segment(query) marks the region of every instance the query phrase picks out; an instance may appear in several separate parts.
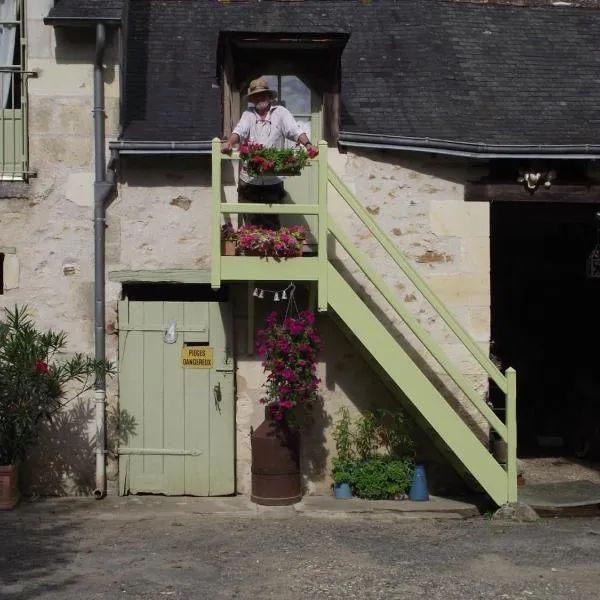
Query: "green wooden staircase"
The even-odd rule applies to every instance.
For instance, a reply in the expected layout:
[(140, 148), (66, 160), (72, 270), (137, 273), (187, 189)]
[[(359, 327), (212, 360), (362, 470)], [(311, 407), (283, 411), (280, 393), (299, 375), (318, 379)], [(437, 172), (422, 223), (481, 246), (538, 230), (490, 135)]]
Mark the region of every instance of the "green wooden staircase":
[[(221, 169), (223, 160), (237, 160), (236, 156), (221, 155), (219, 139), (213, 141), (212, 185), (213, 189), (211, 285), (217, 290), (224, 281), (315, 281), (317, 285), (317, 304), (320, 311), (332, 310), (356, 337), (420, 415), (438, 435), (464, 468), (497, 505), (517, 501), (516, 434), (516, 373), (512, 368), (502, 374), (478, 345), (451, 314), (415, 269), (396, 247), (328, 164), (326, 142), (319, 143), (320, 153), (313, 166), (318, 168), (318, 201), (313, 204), (291, 204), (281, 205), (223, 203)], [(407, 308), (328, 212), (328, 193), (335, 190), (435, 311), (489, 377), (506, 396), (506, 421), (502, 422), (472, 385)], [(335, 242), (342, 247), (384, 299), (422, 344), (424, 350), (452, 380), (463, 394), (465, 401), (471, 404), (508, 446), (507, 465), (499, 464), (486, 446), (405, 350), (337, 268), (335, 260), (328, 255), (328, 243)], [(221, 256), (221, 224), (224, 214), (263, 213), (316, 215), (318, 220), (317, 255), (280, 261), (268, 258), (236, 256)]]

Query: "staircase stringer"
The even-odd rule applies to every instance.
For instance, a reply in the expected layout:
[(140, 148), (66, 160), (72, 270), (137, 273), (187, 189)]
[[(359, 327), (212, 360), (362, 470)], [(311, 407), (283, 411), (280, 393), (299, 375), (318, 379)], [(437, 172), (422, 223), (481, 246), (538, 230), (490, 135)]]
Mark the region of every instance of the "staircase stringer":
[(507, 493), (507, 473), (419, 368), (405, 351), (333, 266), (329, 262), (327, 290), (328, 304), (353, 332), (373, 357), (390, 376), (407, 398), (443, 440), (457, 458), (499, 506), (508, 502)]

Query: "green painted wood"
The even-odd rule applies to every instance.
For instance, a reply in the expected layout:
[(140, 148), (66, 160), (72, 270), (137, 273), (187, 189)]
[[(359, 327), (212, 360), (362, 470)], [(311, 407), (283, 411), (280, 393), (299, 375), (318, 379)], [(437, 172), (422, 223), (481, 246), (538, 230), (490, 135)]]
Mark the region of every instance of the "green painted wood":
[[(1, 137), (0, 150), (0, 174), (3, 177), (9, 177), (22, 178), (27, 169), (25, 165), (23, 144), (24, 132), (24, 125), (21, 109), (0, 109), (0, 133)], [(20, 76), (17, 72), (14, 77)]]
[(292, 215), (316, 215), (320, 212), (317, 204), (275, 204), (271, 205), (267, 204), (251, 203), (231, 203), (221, 205), (221, 213), (226, 214), (269, 214)]
[[(119, 460), (120, 493), (157, 493), (171, 495), (218, 495), (235, 493), (233, 358), (231, 342), (231, 318), (229, 305), (216, 303), (148, 302), (124, 302), (119, 303), (119, 322), (120, 408), (133, 416), (137, 424), (135, 434), (129, 439)], [(187, 342), (201, 342), (214, 348), (214, 369), (185, 369), (181, 367), (181, 350)], [(165, 343), (163, 336), (170, 319), (176, 322), (177, 340), (172, 344)], [(215, 406), (213, 388), (219, 382), (221, 392), (220, 413)]]
[[(210, 417), (212, 397), (212, 391), (210, 387), (210, 369), (180, 369), (183, 371), (184, 383), (185, 418), (184, 427), (185, 450), (201, 449), (204, 453), (199, 457), (184, 456), (185, 471), (185, 494), (200, 496), (208, 496), (210, 492)], [(185, 303), (184, 308), (184, 325), (200, 324), (209, 326), (209, 303)]]
[(318, 273), (317, 306), (319, 311), (323, 312), (327, 310), (328, 303), (327, 292), (328, 252), (327, 238), (328, 228), (328, 204), (327, 199), (328, 177), (328, 147), (326, 142), (322, 140), (319, 143), (319, 154), (317, 163), (318, 167), (318, 205), (319, 209), (318, 226)]
[(507, 427), (485, 402), (481, 396), (473, 387), (430, 335), (406, 307), (370, 264), (367, 258), (354, 244), (330, 216), (329, 221), (329, 228), (333, 235), (375, 287), (417, 338), (462, 391), (481, 414), (500, 436), (503, 440), (507, 440)]
[(392, 378), (408, 399), (445, 441), (468, 471), (472, 474), (496, 503), (501, 505), (507, 502), (507, 475), (501, 466), (496, 462), (487, 449), (415, 364), (410, 357), (363, 302), (352, 288), (330, 263), (328, 277), (329, 305), (354, 333), (365, 347)]
[(508, 386), (506, 401), (506, 417), (508, 433), (507, 446), (507, 475), (508, 473), (507, 488), (508, 502), (516, 502), (518, 493), (517, 486), (517, 416), (516, 407), (517, 391), (516, 372), (512, 367), (507, 369), (506, 374)]
[[(132, 377), (132, 362), (136, 354), (130, 351), (127, 346), (131, 339), (131, 332), (119, 331), (118, 335), (119, 339), (118, 365), (119, 379), (120, 410), (124, 410), (123, 398), (127, 398), (130, 403), (134, 392), (133, 388), (136, 380)], [(119, 454), (118, 458), (119, 468), (119, 486), (118, 484), (119, 495), (124, 495), (129, 492), (130, 480), (130, 467), (131, 457)], [(118, 304), (118, 318), (119, 326), (125, 326), (129, 325), (129, 302), (121, 300)], [(135, 445), (135, 440), (138, 439), (138, 431), (136, 427), (136, 431), (132, 433), (126, 443)]]
[(284, 260), (279, 260), (269, 257), (255, 257), (238, 256), (234, 257), (221, 257), (221, 276), (223, 281), (243, 281), (252, 280), (275, 281), (285, 280), (312, 281), (319, 280), (318, 257), (297, 257)]
[(233, 347), (231, 342), (233, 329), (232, 316), (228, 306), (222, 303), (210, 303), (210, 345), (215, 349), (214, 354), (215, 368), (210, 371), (210, 382), (212, 398), (209, 402), (210, 408), (210, 495), (226, 495), (235, 493), (235, 441), (233, 433), (235, 429), (234, 397)]
[(329, 181), (359, 218), (417, 289), (442, 318), (451, 330), (503, 392), (507, 392), (507, 384), (504, 376), (444, 305), (421, 276), (390, 240), (361, 204), (354, 196), (333, 169), (329, 167)]
[[(128, 441), (128, 447), (144, 447), (144, 340), (142, 332), (133, 330), (120, 333), (120, 339), (119, 354), (121, 362), (119, 376), (119, 398), (120, 408), (135, 419), (136, 426), (133, 434)], [(126, 462), (126, 468), (124, 474), (120, 468), (120, 476), (122, 480), (122, 493), (135, 493), (145, 491), (139, 477), (143, 477), (144, 467), (143, 457), (139, 455), (124, 457), (120, 457), (120, 467), (122, 462)], [(126, 313), (126, 322), (131, 326), (142, 328), (144, 324), (144, 308), (142, 303), (119, 302), (119, 323), (122, 319), (122, 314)]]
[[(183, 433), (185, 429), (185, 419), (184, 382), (181, 371), (181, 353), (184, 343), (181, 333), (184, 323), (184, 304), (180, 302), (169, 302), (164, 304), (164, 324), (168, 325), (170, 320), (175, 321), (178, 333), (177, 342), (170, 344), (162, 343), (164, 355), (164, 378), (163, 409), (161, 415), (164, 425), (164, 439), (162, 447), (166, 450), (202, 451), (202, 448), (186, 449), (183, 438)], [(185, 466), (181, 456), (164, 456), (164, 465), (166, 493), (170, 495), (184, 494), (185, 490)]]
[[(318, 192), (319, 180), (318, 161), (310, 160), (299, 176), (287, 177), (284, 181), (284, 186), (287, 193), (285, 201), (290, 203), (283, 206), (298, 207), (302, 204), (311, 206), (313, 210), (294, 215), (282, 212), (280, 221), (283, 226), (298, 225), (304, 226), (307, 231), (307, 244), (312, 245), (317, 243), (318, 231), (318, 223), (317, 212), (312, 212), (318, 210)], [(322, 125), (322, 94), (312, 91), (311, 96), (311, 126), (308, 136), (315, 145), (323, 136)]]
[[(144, 331), (144, 384), (144, 432), (143, 447), (158, 448), (164, 447), (163, 416), (164, 412), (163, 399), (163, 387), (164, 383), (163, 370), (163, 332), (151, 331)], [(144, 456), (144, 476), (150, 475), (153, 480), (162, 481), (164, 477), (164, 458), (160, 456)], [(164, 304), (160, 302), (145, 302), (144, 307), (144, 326), (148, 323), (164, 322)]]
[(211, 286), (214, 290), (221, 288), (221, 214), (222, 196), (223, 192), (222, 187), (222, 174), (221, 169), (222, 165), (221, 140), (215, 137), (212, 141), (212, 216), (211, 239), (212, 260), (211, 261)]
[(134, 283), (146, 282), (151, 283), (175, 283), (198, 284), (207, 284), (211, 282), (210, 270), (200, 269), (168, 269), (162, 270), (158, 269), (156, 270), (131, 270), (113, 271), (109, 272), (108, 277), (110, 281), (125, 283), (129, 282)]

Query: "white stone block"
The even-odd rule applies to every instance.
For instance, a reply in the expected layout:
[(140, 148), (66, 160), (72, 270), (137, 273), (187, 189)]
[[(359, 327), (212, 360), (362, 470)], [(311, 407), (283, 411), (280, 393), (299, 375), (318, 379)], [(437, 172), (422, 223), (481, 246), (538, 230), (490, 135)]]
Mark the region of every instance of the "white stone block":
[(19, 285), (20, 267), (19, 260), (16, 254), (6, 254), (4, 258), (3, 268), (3, 277), (4, 289), (7, 290), (17, 289)]
[(483, 237), (466, 237), (461, 240), (461, 271), (472, 273), (490, 273), (490, 242), (489, 238)]
[(79, 206), (85, 206), (89, 207), (93, 206), (94, 200), (94, 192), (93, 185), (94, 177), (92, 173), (87, 171), (75, 172), (69, 174), (65, 188), (65, 198), (70, 201)]
[(489, 205), (484, 203), (468, 203), (460, 201), (446, 200), (432, 200), (430, 204), (430, 214), (431, 230), (433, 234), (440, 236), (481, 237), (489, 237)]

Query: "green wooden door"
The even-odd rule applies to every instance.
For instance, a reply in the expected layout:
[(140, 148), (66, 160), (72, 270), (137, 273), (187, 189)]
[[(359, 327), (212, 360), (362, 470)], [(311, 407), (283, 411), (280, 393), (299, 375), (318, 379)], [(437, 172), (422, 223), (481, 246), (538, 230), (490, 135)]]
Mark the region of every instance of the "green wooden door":
[[(224, 303), (154, 302), (121, 301), (119, 305), (119, 379), (120, 409), (135, 419), (134, 432), (119, 449), (119, 493), (151, 493), (171, 495), (227, 495), (235, 492), (234, 449), (234, 393), (230, 306)], [(202, 350), (205, 356), (212, 348), (212, 367), (194, 368), (184, 355), (186, 347)], [(175, 324), (175, 341), (166, 335), (170, 322)]]

